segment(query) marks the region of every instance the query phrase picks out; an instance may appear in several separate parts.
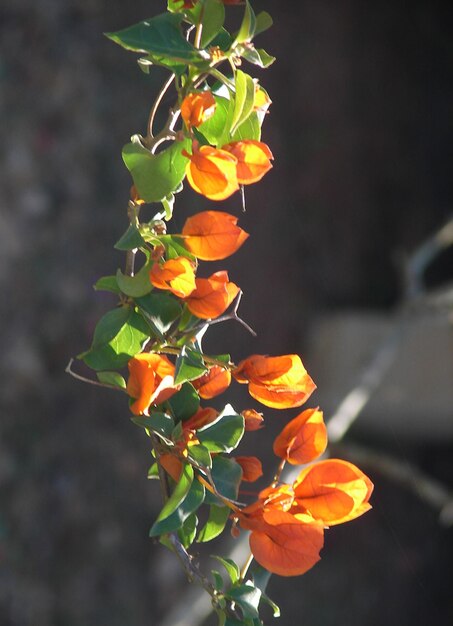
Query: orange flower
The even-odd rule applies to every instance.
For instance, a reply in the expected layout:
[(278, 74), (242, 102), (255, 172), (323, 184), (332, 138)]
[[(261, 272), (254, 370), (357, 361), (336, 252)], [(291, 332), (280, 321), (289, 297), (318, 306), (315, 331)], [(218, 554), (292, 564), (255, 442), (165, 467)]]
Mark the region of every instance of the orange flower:
[(243, 473), (242, 480), (246, 482), (254, 482), (263, 475), (262, 464), (260, 460), (256, 457), (252, 456), (240, 456), (233, 459), (241, 466)]
[(210, 399), (224, 392), (229, 386), (231, 382), (231, 372), (227, 369), (215, 365), (199, 378), (192, 381), (192, 384), (198, 392), (199, 396), (204, 399)]
[(187, 219), (182, 230), (182, 234), (184, 237), (184, 244), (188, 250), (198, 258), (207, 261), (221, 260), (233, 254), (244, 242), (250, 236), (246, 232), (236, 225), (238, 220), (236, 217), (227, 213), (218, 211), (203, 211)]
[(224, 200), (230, 196), (239, 189), (236, 171), (237, 158), (225, 150), (218, 149), (207, 145), (199, 147), (197, 141), (193, 141), (192, 146), (193, 154), (189, 154), (184, 149), (181, 153), (190, 159), (186, 167), (186, 173), (188, 182), (194, 190), (212, 200)]
[(233, 155), (237, 158), (237, 167), (236, 171), (238, 183), (246, 185), (254, 183), (260, 180), (272, 167), (270, 160), (274, 158), (267, 144), (254, 140), (241, 140), (223, 146), (222, 150), (226, 151)]
[(195, 288), (195, 277), (194, 264), (188, 259), (184, 257), (178, 257), (166, 261), (161, 265), (158, 263), (154, 263), (150, 271), (150, 279), (153, 286), (157, 288), (170, 291), (178, 297), (183, 298), (189, 295)]
[(187, 420), (182, 423), (183, 431), (194, 431), (203, 427), (212, 422), (216, 420), (218, 413), (214, 408), (210, 407), (203, 408), (199, 408), (197, 412), (191, 417)]
[(250, 432), (258, 430), (264, 427), (263, 423), (264, 419), (262, 414), (252, 409), (246, 409), (240, 414), (244, 417), (245, 427), (245, 431)]
[(216, 106), (216, 102), (213, 94), (209, 91), (204, 91), (202, 92), (196, 92), (188, 94), (184, 99), (181, 105), (181, 115), (187, 127), (188, 128), (197, 127), (210, 118), (214, 114)]
[(311, 568), (320, 558), (319, 553), (323, 545), (323, 529), (322, 525), (313, 521), (300, 520), (289, 512), (293, 499), (292, 488), (288, 485), (283, 485), (277, 488), (269, 488), (261, 492), (257, 502), (237, 513), (237, 517), (242, 528), (251, 531), (249, 542), (252, 553), (257, 562), (270, 572), (283, 576), (290, 576), (301, 575)]
[(302, 471), (293, 485), (295, 498), (292, 513), (298, 516), (308, 514), (316, 520), (321, 522), (326, 526), (336, 525), (354, 519), (369, 510), (371, 506), (368, 502), (373, 489), (373, 485), (368, 477), (356, 466), (346, 461), (335, 459), (329, 459), (310, 466)]
[(167, 357), (153, 353), (141, 353), (129, 360), (128, 367), (130, 375), (127, 384), (127, 392), (131, 397), (135, 399), (130, 408), (133, 414), (137, 415), (148, 414), (148, 409), (151, 404), (157, 405), (163, 402), (173, 395), (179, 388), (179, 386), (174, 387), (174, 376), (175, 366), (169, 361)]
[(298, 355), (289, 355), (274, 357), (270, 357), (258, 355), (254, 355), (241, 362), (233, 372), (233, 376), (240, 383), (249, 383), (249, 394), (263, 404), (272, 408), (290, 408), (302, 405), (308, 398), (314, 390), (316, 386), (305, 369)]
[(215, 318), (222, 314), (230, 305), (240, 291), (239, 287), (228, 280), (228, 273), (225, 271), (220, 271), (213, 274), (208, 279), (200, 278), (196, 278), (196, 289), (186, 299), (187, 306), (192, 314), (202, 319), (210, 319)]
[(309, 409), (304, 411), (288, 423), (274, 441), (273, 449), (275, 454), (293, 465), (309, 463), (321, 455), (325, 450), (327, 443), (327, 430), (323, 421), (323, 413), (317, 409)]

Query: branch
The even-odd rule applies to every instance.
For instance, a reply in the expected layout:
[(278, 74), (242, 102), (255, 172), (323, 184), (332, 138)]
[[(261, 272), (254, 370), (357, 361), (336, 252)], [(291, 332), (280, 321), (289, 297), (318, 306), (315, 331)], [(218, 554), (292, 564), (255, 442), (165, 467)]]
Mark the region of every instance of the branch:
[(153, 126), (155, 117), (159, 106), (161, 102), (167, 91), (171, 85), (174, 79), (175, 75), (172, 73), (161, 89), (151, 109), (149, 116), (147, 127), (147, 138), (154, 138), (153, 131)]
[(391, 456), (381, 452), (376, 452), (364, 446), (340, 444), (332, 446), (331, 451), (336, 457), (337, 453), (353, 459), (357, 464), (363, 464), (375, 469), (382, 475), (412, 492), (424, 502), (436, 510), (439, 515), (439, 522), (444, 526), (453, 526), (453, 492), (446, 486), (423, 472), (415, 465)]
[(99, 381), (93, 380), (78, 374), (72, 370), (72, 364), (74, 363), (74, 359), (72, 357), (65, 369), (65, 372), (69, 374), (74, 378), (82, 382), (90, 384), (96, 386), (111, 389), (118, 391), (123, 391), (121, 392), (127, 393), (126, 389), (113, 385), (107, 383), (103, 383)]

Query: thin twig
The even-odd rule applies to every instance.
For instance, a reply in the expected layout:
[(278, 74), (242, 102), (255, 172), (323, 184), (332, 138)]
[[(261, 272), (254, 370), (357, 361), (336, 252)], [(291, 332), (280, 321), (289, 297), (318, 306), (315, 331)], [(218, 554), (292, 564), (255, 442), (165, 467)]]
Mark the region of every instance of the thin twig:
[(215, 319), (209, 320), (209, 326), (218, 323), (230, 320), (234, 320), (240, 323), (252, 336), (256, 337), (257, 333), (241, 318), (237, 315), (237, 311), (239, 307), (243, 292), (240, 290), (235, 300), (233, 308), (231, 312)]
[(72, 365), (75, 359), (71, 358), (68, 364), (65, 369), (65, 372), (69, 374), (74, 378), (82, 382), (87, 383), (92, 385), (124, 392), (127, 393), (125, 389), (117, 386), (87, 378), (77, 373), (72, 370)]
[(154, 121), (156, 114), (161, 102), (167, 91), (171, 85), (174, 79), (175, 75), (172, 73), (161, 89), (151, 109), (149, 116), (147, 127), (147, 138), (154, 138), (153, 131), (153, 127)]
[(446, 486), (423, 472), (415, 465), (391, 456), (380, 451), (376, 452), (368, 447), (349, 444), (333, 445), (329, 451), (335, 455), (339, 454), (351, 459), (359, 464), (363, 464), (378, 471), (382, 475), (416, 494), (420, 499), (439, 512), (439, 520), (442, 525), (449, 526), (453, 525), (453, 519), (451, 515), (447, 516), (446, 512), (453, 507), (453, 492)]

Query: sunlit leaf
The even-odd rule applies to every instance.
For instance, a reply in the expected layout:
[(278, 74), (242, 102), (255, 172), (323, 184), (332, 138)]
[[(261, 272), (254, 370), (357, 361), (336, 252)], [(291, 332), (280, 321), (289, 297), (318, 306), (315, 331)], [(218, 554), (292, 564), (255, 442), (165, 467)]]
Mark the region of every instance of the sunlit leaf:
[(197, 538), (197, 542), (207, 542), (212, 540), (221, 534), (227, 522), (231, 512), (228, 507), (224, 506), (211, 505), (208, 519), (205, 525), (201, 530)]

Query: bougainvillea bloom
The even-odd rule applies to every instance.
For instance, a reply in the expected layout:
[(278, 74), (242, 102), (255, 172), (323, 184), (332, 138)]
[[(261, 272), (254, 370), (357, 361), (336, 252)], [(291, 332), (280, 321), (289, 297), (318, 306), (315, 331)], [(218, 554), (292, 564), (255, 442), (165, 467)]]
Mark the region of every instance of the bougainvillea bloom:
[(187, 219), (184, 225), (182, 232), (185, 247), (194, 255), (200, 259), (208, 261), (221, 260), (231, 255), (242, 245), (249, 235), (237, 225), (238, 219), (234, 216), (224, 212), (218, 211), (203, 211)]
[(249, 383), (249, 394), (263, 404), (272, 408), (290, 408), (302, 405), (317, 387), (305, 369), (298, 355), (287, 355), (275, 357), (270, 357), (259, 355), (254, 355), (241, 362), (233, 372), (233, 376), (240, 383)]
[(256, 457), (252, 456), (238, 456), (240, 457), (235, 457), (235, 461), (241, 466), (243, 472), (242, 477), (242, 481), (249, 482), (254, 482), (263, 475), (262, 464), (260, 460)]
[(323, 546), (324, 538), (322, 525), (317, 523), (305, 523), (290, 514), (278, 508), (266, 507), (251, 515), (238, 514), (238, 518), (241, 527), (251, 531), (249, 540), (251, 552), (258, 563), (271, 572), (283, 576), (294, 576), (303, 574), (316, 564), (320, 559), (319, 553)]
[(373, 485), (368, 477), (354, 465), (346, 461), (335, 459), (329, 459), (311, 465), (302, 471), (293, 485), (295, 498), (292, 510), (293, 515), (308, 514), (313, 518), (321, 522), (326, 526), (330, 526), (346, 522), (356, 518), (370, 509), (369, 499), (373, 489)]
[(229, 282), (228, 273), (225, 271), (220, 271), (213, 274), (208, 279), (200, 278), (196, 278), (196, 288), (185, 301), (190, 312), (194, 315), (202, 319), (213, 319), (224, 313), (238, 294), (240, 290), (236, 284)]
[(263, 423), (264, 419), (263, 415), (252, 409), (246, 409), (240, 414), (244, 417), (245, 429), (246, 432), (250, 432), (258, 430), (264, 427)]
[(236, 170), (237, 160), (234, 155), (226, 151), (206, 145), (199, 147), (197, 142), (193, 140), (192, 147), (193, 151), (191, 155), (184, 150), (181, 153), (190, 159), (186, 167), (186, 173), (187, 179), (192, 188), (197, 192), (212, 200), (220, 201), (226, 199), (239, 189)]
[(199, 396), (204, 399), (210, 399), (223, 393), (228, 388), (231, 383), (231, 373), (230, 371), (219, 366), (215, 365), (209, 369), (206, 373), (199, 378), (192, 381), (192, 384), (198, 392)]
[(237, 166), (236, 173), (238, 182), (245, 185), (254, 183), (260, 180), (272, 167), (270, 160), (273, 159), (272, 153), (267, 145), (261, 142), (254, 140), (241, 140), (223, 146), (222, 149), (237, 157)]
[(138, 415), (148, 415), (148, 410), (151, 404), (157, 405), (170, 398), (179, 388), (174, 386), (174, 378), (175, 366), (170, 362), (166, 356), (152, 353), (143, 353), (135, 356), (128, 362), (129, 376), (126, 390), (130, 397), (135, 399), (130, 408), (133, 414)]
[(191, 93), (185, 97), (181, 105), (181, 115), (185, 123), (188, 128), (197, 127), (210, 118), (214, 114), (216, 106), (216, 102), (213, 94), (209, 91)]
[(183, 298), (189, 295), (196, 288), (195, 279), (195, 273), (194, 264), (188, 259), (184, 257), (179, 257), (165, 261), (163, 264), (155, 263), (150, 271), (150, 280), (153, 286), (157, 288), (170, 291), (178, 297)]
[(324, 452), (327, 445), (327, 430), (323, 420), (323, 413), (317, 409), (309, 409), (304, 411), (288, 423), (274, 441), (273, 448), (275, 454), (281, 458), (294, 465), (309, 463), (317, 458)]

